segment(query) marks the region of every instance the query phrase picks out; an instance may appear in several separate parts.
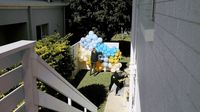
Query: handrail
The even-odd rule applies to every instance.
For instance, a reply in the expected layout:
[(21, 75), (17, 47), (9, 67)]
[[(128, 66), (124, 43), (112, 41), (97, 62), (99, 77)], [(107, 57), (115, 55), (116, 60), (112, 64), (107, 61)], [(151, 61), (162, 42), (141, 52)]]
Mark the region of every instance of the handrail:
[(11, 54), (13, 54), (17, 52), (21, 51), (25, 49), (30, 48), (34, 46), (35, 41), (32, 41), (22, 40), (20, 41), (19, 41), (9, 44), (2, 46), (0, 46), (0, 59)]
[(48, 6), (66, 6), (66, 3), (62, 2), (51, 2), (51, 3), (44, 1), (15, 1), (17, 2), (11, 1), (0, 1), (0, 8), (3, 7), (3, 8), (10, 7), (20, 7), (25, 6), (23, 7), (29, 6), (33, 7)]
[[(43, 60), (38, 56), (37, 57), (37, 62), (35, 64), (37, 65), (34, 67), (37, 67), (39, 71), (37, 71), (38, 75), (37, 73), (36, 77), (43, 81), (47, 84), (61, 93), (67, 97), (68, 97), (74, 101), (82, 106), (87, 107), (89, 110), (94, 111), (98, 108), (92, 103), (84, 96), (75, 88), (67, 81), (58, 73)], [(66, 85), (64, 86), (66, 87), (61, 88), (62, 84)], [(54, 77), (54, 82), (52, 81), (51, 80), (52, 77)], [(44, 71), (44, 69), (49, 70), (45, 72)], [(42, 72), (46, 73), (48, 72), (48, 74), (43, 74)], [(57, 82), (55, 84), (55, 81), (59, 81)], [(54, 85), (57, 84), (59, 85)], [(66, 90), (68, 91), (65, 91)]]
[[(58, 73), (52, 68), (33, 51), (35, 41), (27, 41), (23, 40), (0, 47), (0, 69), (8, 67), (14, 64), (19, 61), (22, 62), (20, 66), (0, 76), (0, 112), (9, 111), (15, 109), (16, 112), (19, 111), (35, 112), (38, 111), (38, 106), (42, 106), (56, 111), (69, 111), (80, 112), (82, 111), (87, 112), (88, 109), (93, 112), (97, 112), (97, 107), (84, 96), (75, 88)], [(57, 91), (66, 97), (67, 97), (70, 102), (66, 103), (48, 94), (41, 91), (37, 90), (36, 83), (36, 79), (40, 80)], [(84, 107), (84, 110), (77, 109), (71, 105), (71, 100), (75, 102)], [(6, 94), (2, 99), (1, 94)], [(44, 101), (52, 101), (46, 103)], [(1, 83), (9, 83), (9, 84), (3, 84)], [(7, 107), (7, 105), (8, 104), (11, 106)], [(8, 64), (4, 64), (8, 61)], [(12, 84), (10, 81), (14, 81)], [(12, 103), (12, 99), (14, 99)], [(25, 102), (22, 101), (25, 100)], [(7, 80), (5, 81), (2, 80)]]

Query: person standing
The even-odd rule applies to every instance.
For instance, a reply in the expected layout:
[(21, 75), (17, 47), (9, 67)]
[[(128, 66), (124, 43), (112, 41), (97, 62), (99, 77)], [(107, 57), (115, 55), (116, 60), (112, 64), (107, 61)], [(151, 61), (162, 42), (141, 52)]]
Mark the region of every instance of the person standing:
[[(96, 72), (96, 63), (98, 60), (98, 54), (95, 48), (93, 48), (91, 54), (91, 62), (90, 75), (97, 73)], [(92, 74), (92, 72), (93, 72), (93, 73)]]

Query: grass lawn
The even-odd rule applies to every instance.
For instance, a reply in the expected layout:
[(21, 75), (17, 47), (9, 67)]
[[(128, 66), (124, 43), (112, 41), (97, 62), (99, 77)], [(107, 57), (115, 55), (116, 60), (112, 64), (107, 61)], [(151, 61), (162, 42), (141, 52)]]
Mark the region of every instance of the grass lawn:
[[(82, 94), (83, 94), (98, 107), (98, 112), (104, 112), (104, 110), (106, 103), (107, 95), (110, 82), (111, 73), (109, 72), (102, 72), (98, 74), (95, 76), (90, 76), (89, 73), (88, 71), (81, 81), (77, 88)], [(80, 73), (79, 75), (81, 75)]]
[(130, 42), (131, 40), (131, 38), (129, 34), (125, 34), (121, 33), (123, 34), (118, 34), (114, 35), (111, 39), (113, 41), (125, 41)]

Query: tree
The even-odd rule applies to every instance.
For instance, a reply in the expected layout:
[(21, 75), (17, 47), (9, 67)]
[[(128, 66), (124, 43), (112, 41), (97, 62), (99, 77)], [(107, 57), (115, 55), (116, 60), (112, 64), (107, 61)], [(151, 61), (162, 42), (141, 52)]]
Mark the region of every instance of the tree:
[(131, 23), (131, 12), (132, 8), (130, 4), (129, 3), (131, 2), (127, 2), (123, 0), (71, 0), (68, 4), (66, 8), (66, 16), (68, 25), (67, 27), (69, 31), (73, 33), (76, 38), (79, 37), (77, 41), (83, 36), (88, 33), (89, 29), (90, 30), (96, 31), (94, 32), (105, 39), (103, 40), (110, 40), (113, 35), (117, 33), (120, 33), (126, 31), (130, 31)]

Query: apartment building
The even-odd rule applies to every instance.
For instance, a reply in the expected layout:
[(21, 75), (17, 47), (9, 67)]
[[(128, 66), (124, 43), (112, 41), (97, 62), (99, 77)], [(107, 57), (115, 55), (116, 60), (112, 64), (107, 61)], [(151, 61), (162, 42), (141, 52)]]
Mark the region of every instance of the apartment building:
[(65, 4), (63, 0), (0, 0), (0, 45), (8, 44), (9, 43), (24, 39), (29, 40), (37, 40), (42, 38), (46, 35), (51, 34), (55, 32), (60, 32), (58, 33), (64, 34), (65, 28), (64, 22)]

